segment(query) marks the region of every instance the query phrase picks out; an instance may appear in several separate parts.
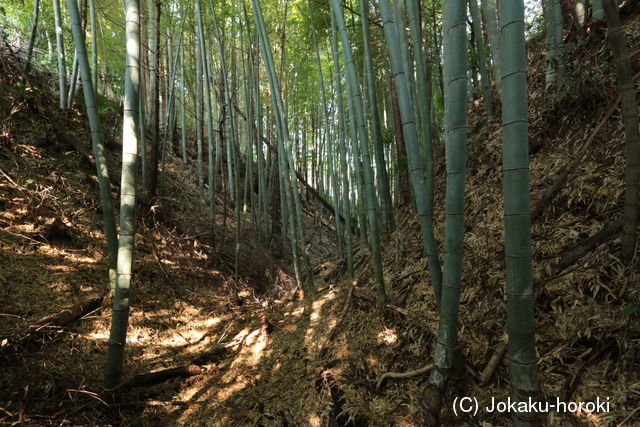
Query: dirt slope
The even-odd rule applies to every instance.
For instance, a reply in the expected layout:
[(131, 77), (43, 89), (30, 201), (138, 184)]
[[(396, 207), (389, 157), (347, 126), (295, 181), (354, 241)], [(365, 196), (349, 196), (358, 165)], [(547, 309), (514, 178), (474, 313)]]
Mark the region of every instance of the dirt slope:
[[(82, 104), (76, 104), (72, 110), (64, 112), (58, 109), (56, 94), (49, 91), (57, 85), (53, 75), (36, 70), (26, 90), (18, 86), (20, 61), (4, 46), (0, 51), (0, 303), (0, 422), (28, 422), (37, 424), (67, 420), (100, 424), (120, 420), (119, 412), (86, 406), (98, 401), (110, 319), (105, 247), (97, 182), (90, 154), (90, 137)], [(136, 238), (136, 263), (129, 337), (127, 347), (127, 378), (136, 374), (189, 363), (218, 341), (232, 337), (252, 321), (251, 314), (261, 309), (262, 299), (275, 297), (292, 290), (292, 280), (266, 250), (253, 244), (253, 230), (242, 229), (239, 283), (240, 307), (232, 303), (231, 293), (234, 256), (232, 213), (227, 211), (226, 232), (218, 232), (216, 245), (212, 244), (211, 232), (204, 208), (193, 202), (196, 190), (190, 181), (195, 172), (171, 163), (167, 175), (167, 197), (160, 200), (160, 205), (142, 207)], [(39, 319), (98, 296), (107, 297), (101, 308), (65, 330), (54, 330), (27, 347), (10, 341), (14, 335)], [(119, 107), (103, 99), (103, 128), (110, 155), (110, 168), (113, 193), (117, 208), (119, 173)]]
[[(241, 307), (231, 303), (232, 229), (212, 245), (204, 211), (196, 204), (191, 171), (172, 164), (167, 197), (160, 206), (143, 212), (139, 231), (135, 290), (127, 354), (126, 376), (188, 364), (200, 358), (203, 374), (126, 392), (127, 402), (107, 408), (98, 400), (109, 322), (108, 304), (62, 333), (54, 333), (43, 346), (1, 356), (0, 421), (91, 423), (233, 425), (421, 425), (421, 398), (427, 377), (376, 383), (383, 372), (415, 370), (431, 362), (437, 317), (421, 249), (419, 227), (412, 212), (398, 212), (398, 229), (385, 243), (385, 277), (394, 309), (376, 306), (372, 275), (364, 255), (356, 256), (358, 288), (349, 294), (342, 263), (330, 259), (319, 266), (318, 294), (305, 302), (291, 299), (291, 279), (266, 252), (252, 243), (250, 226), (243, 229)], [(561, 97), (544, 90), (544, 60), (541, 40), (530, 43), (530, 91), (533, 206), (545, 196), (562, 166), (578, 161), (568, 180), (533, 226), (541, 389), (547, 399), (588, 400), (610, 397), (611, 413), (551, 415), (550, 425), (635, 425), (640, 419), (640, 364), (640, 321), (623, 315), (624, 306), (638, 301), (635, 291), (640, 278), (637, 260), (627, 268), (618, 261), (619, 240), (610, 240), (564, 271), (554, 271), (554, 265), (566, 252), (622, 213), (624, 146), (617, 111), (592, 135), (602, 117), (612, 108), (616, 94), (609, 54), (600, 34), (595, 33), (568, 58), (569, 87)], [(58, 113), (55, 96), (44, 89), (45, 81), (23, 94), (16, 91), (11, 60), (3, 60), (1, 112), (6, 119), (0, 133), (0, 237), (1, 249), (0, 332), (11, 332), (64, 307), (106, 293), (105, 261), (96, 186), (87, 158), (76, 153), (79, 145), (88, 146), (88, 134), (80, 110)], [(508, 367), (503, 361), (489, 385), (480, 388), (477, 377), (498, 345), (504, 330), (504, 254), (502, 246), (501, 139), (498, 123), (484, 124), (480, 105), (470, 108), (469, 169), (460, 339), (468, 364), (469, 376), (461, 391), (486, 402), (491, 395), (504, 399), (509, 395)], [(480, 413), (475, 419), (457, 418), (446, 408), (444, 424), (508, 425), (506, 416)], [(439, 241), (443, 231), (443, 170), (438, 170), (436, 221)], [(634, 17), (626, 26), (633, 47), (640, 41), (640, 22)], [(228, 349), (212, 356), (217, 343), (229, 343)], [(117, 154), (117, 131), (107, 141)], [(321, 243), (327, 231), (313, 233)]]

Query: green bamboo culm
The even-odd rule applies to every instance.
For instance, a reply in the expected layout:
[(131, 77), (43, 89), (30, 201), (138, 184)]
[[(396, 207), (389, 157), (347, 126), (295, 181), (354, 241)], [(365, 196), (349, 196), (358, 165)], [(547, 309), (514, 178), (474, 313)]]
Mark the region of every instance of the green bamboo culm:
[(180, 33), (178, 44), (178, 51), (174, 56), (172, 53), (171, 44), (168, 44), (167, 63), (170, 68), (168, 75), (168, 87), (167, 118), (165, 122), (165, 126), (163, 139), (161, 161), (160, 184), (159, 194), (164, 196), (164, 180), (167, 154), (173, 151), (174, 134), (175, 126), (175, 106), (176, 102), (175, 99), (176, 69), (177, 71), (182, 44), (185, 21), (183, 18), (179, 33)]
[(640, 137), (638, 125), (638, 109), (629, 52), (618, 10), (618, 3), (614, 0), (602, 0), (608, 26), (608, 38), (618, 73), (618, 84), (622, 105), (621, 112), (625, 134), (626, 152), (625, 188), (623, 220), (623, 233), (621, 253), (624, 262), (629, 263), (634, 256), (637, 239), (637, 229), (639, 209), (640, 163)]
[(22, 78), (22, 84), (25, 84), (29, 76), (35, 41), (37, 34), (37, 30), (39, 18), (39, 10), (40, 0), (34, 0), (34, 7), (32, 17), (32, 21), (31, 30), (28, 47), (26, 63)]
[(194, 114), (196, 137), (197, 162), (196, 169), (198, 187), (200, 198), (203, 203), (205, 202), (204, 175), (203, 154), (203, 100), (202, 61), (200, 55), (200, 38), (196, 36), (196, 49), (195, 56), (196, 60), (195, 69), (195, 84), (196, 90), (195, 111), (195, 116)]
[[(253, 82), (252, 78), (253, 74), (251, 68), (253, 61), (251, 49), (252, 45), (251, 35), (248, 30), (249, 22), (248, 18), (244, 12), (244, 2), (237, 1), (236, 6), (238, 13), (241, 28), (240, 33), (240, 58), (243, 58), (242, 69), (243, 78), (242, 86), (244, 90), (244, 106), (247, 114), (245, 124), (245, 157), (246, 161), (243, 203), (243, 212), (247, 212), (247, 197), (249, 200), (249, 204), (252, 221), (258, 236), (258, 241), (263, 241), (263, 231), (261, 225), (259, 203), (255, 196), (254, 185), (254, 147), (255, 139), (252, 130), (255, 124), (252, 97), (253, 99)], [(244, 16), (244, 23), (241, 22)]]
[(478, 5), (477, 0), (469, 0), (469, 8), (472, 18), (472, 25), (474, 36), (475, 48), (477, 56), (481, 82), (481, 86), (483, 95), (486, 115), (489, 122), (493, 119), (493, 97), (491, 92), (491, 88), (485, 52), (485, 45), (480, 12)]
[(501, 72), (500, 68), (501, 58), (501, 49), (497, 15), (498, 11), (496, 0), (481, 0), (481, 9), (487, 32), (491, 58), (493, 76), (498, 90), (498, 95), (500, 95), (501, 89)]
[(394, 85), (397, 95), (407, 152), (407, 158), (414, 198), (420, 221), (423, 243), (424, 253), (428, 260), (430, 276), (438, 305), (441, 298), (442, 272), (438, 253), (438, 249), (433, 226), (433, 185), (427, 186), (423, 170), (416, 126), (416, 117), (402, 60), (400, 53), (401, 49), (395, 22), (392, 16), (389, 0), (379, 0), (380, 12), (382, 17), (385, 37), (391, 62), (391, 66), (394, 77)]
[[(333, 153), (334, 145), (333, 136), (330, 131), (330, 117), (326, 94), (323, 72), (316, 32), (312, 14), (310, 12), (309, 19), (311, 27), (311, 31), (316, 60), (316, 64), (318, 71), (323, 111), (323, 119), (324, 131), (326, 138), (326, 144), (331, 146), (331, 150), (327, 150), (327, 156), (329, 173), (329, 177), (333, 183), (332, 187), (333, 193), (333, 202), (335, 213), (336, 236), (337, 248), (339, 254), (343, 254), (342, 229), (342, 222), (340, 218), (340, 208), (338, 190), (337, 179), (333, 165)], [(308, 1), (309, 9), (311, 12), (311, 1)], [(306, 147), (306, 140), (302, 142)]]
[[(527, 76), (527, 60), (525, 46), (524, 2), (519, 0), (501, 2), (501, 43), (504, 48), (501, 67), (503, 75), (502, 82), (503, 105), (510, 107), (502, 109), (503, 143), (503, 177), (505, 244), (505, 257), (507, 302), (508, 357), (514, 396), (517, 401), (525, 401), (538, 396), (537, 362), (535, 344), (534, 297), (533, 290), (531, 244), (530, 192), (529, 183)], [(538, 414), (519, 412), (514, 414), (513, 425), (539, 425)]]
[(546, 58), (547, 63), (546, 82), (547, 89), (555, 84), (561, 86), (564, 75), (564, 66), (562, 54), (563, 50), (563, 36), (564, 38), (562, 7), (559, 0), (548, 0), (544, 11), (545, 27), (546, 36), (545, 41), (547, 51)]
[(81, 26), (81, 22), (76, 0), (68, 0), (68, 7), (71, 19), (72, 32), (82, 81), (84, 98), (91, 131), (92, 145), (96, 164), (104, 222), (104, 232), (107, 240), (109, 279), (110, 290), (115, 291), (116, 281), (117, 250), (118, 246), (114, 212), (104, 144), (103, 145), (101, 126), (96, 104), (84, 36)]
[(60, 0), (53, 0), (54, 18), (56, 37), (58, 67), (59, 79), (59, 100), (61, 109), (66, 109), (67, 105), (66, 98), (66, 89), (67, 85), (66, 74), (66, 68), (64, 44)]
[[(302, 220), (302, 213), (300, 195), (295, 185), (296, 179), (295, 172), (289, 145), (289, 138), (286, 114), (281, 95), (280, 84), (275, 70), (275, 66), (267, 32), (265, 26), (260, 0), (252, 0), (254, 12), (254, 18), (259, 37), (264, 60), (271, 88), (271, 95), (277, 123), (276, 130), (278, 143), (277, 158), (280, 175), (281, 210), (283, 221), (283, 231), (289, 226), (295, 275), (298, 283), (308, 296), (315, 291), (312, 273), (306, 245)], [(302, 251), (303, 261), (307, 270), (303, 279), (299, 265), (298, 249)]]
[(263, 150), (263, 143), (261, 139), (262, 131), (262, 106), (260, 100), (260, 89), (257, 77), (257, 73), (259, 69), (260, 61), (259, 50), (255, 54), (255, 62), (251, 67), (251, 78), (253, 81), (253, 99), (255, 114), (255, 137), (257, 160), (258, 178), (259, 208), (264, 242), (268, 242), (269, 231), (268, 210), (269, 202), (267, 186), (268, 185), (267, 174), (267, 166)]
[(89, 0), (89, 9), (91, 32), (91, 43), (92, 65), (91, 69), (93, 78), (93, 86), (97, 97), (98, 94), (98, 58), (97, 35), (97, 29), (95, 8), (94, 4), (95, 0)]
[(69, 78), (69, 86), (67, 95), (67, 109), (70, 109), (72, 105), (76, 87), (78, 76), (78, 62), (77, 51), (74, 51), (74, 56), (72, 65), (72, 69)]
[(136, 183), (138, 150), (138, 106), (140, 66), (139, 61), (139, 47), (140, 27), (139, 0), (125, 0), (126, 57), (124, 107), (123, 120), (123, 139), (120, 214), (120, 229), (118, 246), (117, 279), (113, 305), (113, 310), (104, 383), (105, 392), (108, 393), (120, 383), (123, 366), (131, 294), (130, 290), (134, 257), (136, 210)]
[(349, 140), (352, 152), (350, 166), (354, 170), (347, 175), (355, 177), (354, 197), (350, 200), (354, 203), (352, 209), (355, 212), (359, 228), (360, 246), (360, 252), (365, 254), (369, 247), (368, 232), (370, 231), (367, 225), (367, 215), (366, 198), (364, 176), (359, 144), (358, 143), (358, 133), (353, 99), (350, 95), (349, 88), (347, 79), (347, 93), (346, 97), (347, 105), (349, 132), (350, 136)]
[[(147, 150), (146, 131), (145, 96), (146, 88), (145, 73), (141, 71), (139, 79), (139, 90), (143, 95), (138, 97), (138, 127), (139, 143), (140, 174), (142, 189), (147, 189), (147, 183), (148, 174), (147, 165)], [(140, 34), (138, 48), (141, 53), (147, 44), (143, 42), (142, 33)], [(141, 55), (141, 61), (140, 66), (144, 70), (144, 66)], [(145, 13), (141, 9), (141, 22), (143, 21), (142, 14)]]
[(565, 69), (564, 58), (564, 20), (561, 0), (553, 0), (553, 7), (555, 29), (554, 33), (555, 39), (555, 48), (557, 52), (557, 64), (559, 84), (562, 84), (564, 80)]
[(593, 19), (599, 21), (604, 20), (606, 16), (604, 7), (603, 2), (604, 4), (604, 0), (593, 0), (592, 5), (592, 15)]
[(368, 131), (366, 125), (362, 99), (362, 94), (358, 79), (356, 67), (353, 58), (352, 50), (347, 31), (341, 4), (339, 0), (331, 0), (331, 7), (341, 39), (344, 60), (347, 76), (347, 89), (353, 104), (358, 133), (358, 141), (353, 141), (354, 145), (359, 143), (362, 161), (365, 183), (365, 196), (368, 213), (368, 222), (370, 230), (371, 249), (376, 281), (376, 290), (382, 303), (387, 301), (383, 275), (379, 228), (379, 220), (373, 172), (369, 151)]
[[(235, 232), (234, 281), (237, 285), (239, 264), (240, 238), (241, 229), (240, 206), (240, 167), (236, 145), (238, 137), (236, 131), (233, 104), (231, 98), (229, 86), (230, 84), (227, 77), (226, 53), (221, 32), (218, 23), (216, 12), (214, 7), (213, 0), (209, 0), (211, 13), (214, 24), (215, 37), (220, 51), (220, 63), (222, 78), (224, 103), (225, 101), (229, 130), (229, 138), (227, 141), (227, 147), (231, 148), (231, 158), (228, 164), (228, 168), (230, 172), (235, 172), (229, 182), (234, 181), (233, 192), (233, 197), (235, 205), (235, 221), (236, 219)], [(237, 292), (237, 286), (233, 289)]]
[(212, 232), (215, 232), (215, 212), (216, 206), (215, 202), (216, 176), (214, 169), (214, 147), (213, 124), (212, 115), (213, 117), (213, 107), (211, 99), (210, 74), (209, 65), (207, 58), (207, 51), (205, 42), (204, 27), (201, 8), (201, 1), (196, 0), (196, 7), (199, 54), (201, 58), (201, 64), (203, 73), (204, 85), (204, 99), (205, 111), (204, 111), (207, 129), (208, 153), (208, 180), (209, 214), (212, 225)]
[(460, 287), (463, 255), (464, 221), (464, 202), (466, 167), (467, 97), (468, 44), (466, 34), (466, 0), (452, 0), (443, 2), (445, 84), (445, 122), (446, 184), (444, 258), (440, 318), (434, 358), (434, 366), (429, 383), (437, 389), (442, 390), (454, 366), (458, 343), (457, 339)]
[(345, 237), (347, 272), (352, 283), (354, 279), (353, 252), (353, 239), (351, 209), (350, 198), (351, 200), (351, 187), (349, 177), (349, 170), (347, 162), (345, 142), (346, 131), (343, 96), (337, 36), (337, 30), (335, 22), (335, 17), (331, 13), (331, 42), (334, 71), (335, 91), (337, 100), (336, 105), (336, 111), (338, 118), (338, 147), (342, 181), (342, 212), (344, 213), (346, 230)]
[(187, 164), (187, 147), (186, 124), (186, 110), (185, 91), (186, 91), (184, 67), (184, 49), (185, 48), (181, 47), (180, 52), (180, 109), (181, 131), (181, 149), (182, 161)]
[(433, 199), (434, 160), (432, 120), (432, 111), (431, 106), (432, 102), (431, 93), (427, 85), (430, 81), (427, 76), (426, 62), (423, 47), (422, 34), (420, 24), (420, 12), (418, 0), (407, 0), (407, 9), (411, 30), (411, 38), (413, 45), (413, 49), (416, 66), (416, 91), (418, 130), (418, 134), (423, 155), (423, 168), (424, 168), (427, 204), (432, 207)]
[[(143, 93), (143, 95), (138, 97), (139, 101), (139, 112), (138, 123), (140, 147), (140, 155), (139, 153), (140, 160), (142, 188), (144, 189), (148, 188), (147, 186), (148, 172), (146, 155), (147, 151), (146, 135), (145, 98), (144, 94), (145, 88), (145, 79), (144, 72), (141, 71), (139, 85), (140, 89)], [(141, 42), (139, 48), (142, 52), (143, 45)]]
[(376, 182), (380, 194), (381, 204), (381, 212), (385, 229), (389, 232), (395, 228), (395, 221), (393, 211), (393, 207), (386, 164), (384, 156), (383, 140), (375, 79), (375, 75), (371, 49), (368, 12), (369, 12), (369, 0), (360, 0), (361, 23), (363, 34), (363, 65), (365, 78), (362, 79), (366, 86), (371, 121), (374, 155), (376, 170)]

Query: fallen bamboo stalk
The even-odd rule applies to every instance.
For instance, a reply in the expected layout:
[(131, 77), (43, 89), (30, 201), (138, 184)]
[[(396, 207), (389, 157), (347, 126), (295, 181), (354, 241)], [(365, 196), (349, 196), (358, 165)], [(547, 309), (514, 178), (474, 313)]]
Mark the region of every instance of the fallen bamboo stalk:
[(577, 263), (590, 252), (602, 244), (612, 239), (622, 232), (622, 218), (618, 218), (617, 220), (608, 223), (603, 226), (601, 230), (581, 242), (568, 252), (564, 254), (558, 262), (552, 266), (553, 275), (557, 274), (563, 271), (567, 268)]
[(114, 389), (127, 389), (139, 387), (149, 387), (166, 381), (170, 379), (180, 377), (185, 378), (201, 374), (202, 370), (199, 366), (193, 365), (180, 366), (180, 367), (163, 370), (144, 374), (140, 374), (135, 376), (129, 380), (115, 387)]
[(502, 338), (498, 346), (494, 352), (488, 363), (482, 372), (480, 376), (480, 386), (484, 386), (488, 384), (494, 373), (506, 354), (508, 341), (506, 333)]
[(99, 297), (63, 310), (45, 318), (30, 326), (24, 331), (14, 335), (14, 338), (6, 340), (4, 345), (0, 348), (4, 349), (16, 344), (24, 345), (34, 340), (46, 332), (55, 329), (63, 328), (92, 312), (96, 310), (102, 305), (103, 297)]
[[(552, 186), (536, 204), (531, 213), (531, 220), (534, 224), (547, 206), (551, 205), (551, 201), (559, 190), (563, 187), (568, 178), (576, 171), (578, 164), (585, 160), (592, 151), (589, 149), (593, 141), (605, 124), (617, 109), (621, 98), (618, 96), (615, 101), (598, 122), (595, 128), (591, 133), (589, 137), (578, 150), (574, 157), (574, 161), (562, 168)], [(633, 78), (635, 81), (640, 75), (640, 71)]]

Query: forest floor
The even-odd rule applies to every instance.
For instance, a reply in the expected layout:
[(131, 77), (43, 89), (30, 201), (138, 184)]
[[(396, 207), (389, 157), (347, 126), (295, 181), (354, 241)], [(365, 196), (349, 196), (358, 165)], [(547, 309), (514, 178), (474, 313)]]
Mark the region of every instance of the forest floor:
[[(256, 243), (248, 216), (243, 223), (239, 279), (233, 280), (234, 224), (231, 209), (218, 216), (215, 243), (203, 207), (199, 205), (191, 168), (173, 159), (167, 173), (165, 198), (141, 209), (136, 238), (136, 266), (124, 379), (143, 373), (198, 363), (201, 374), (126, 391), (124, 402), (108, 405), (99, 397), (110, 322), (104, 237), (95, 171), (90, 160), (89, 135), (81, 103), (68, 112), (58, 110), (54, 76), (38, 70), (26, 90), (16, 86), (20, 66), (4, 47), (0, 51), (0, 359), (0, 423), (166, 425), (421, 425), (421, 403), (427, 375), (378, 383), (383, 373), (415, 370), (431, 363), (437, 316), (421, 246), (419, 227), (412, 212), (398, 210), (398, 230), (385, 237), (384, 270), (391, 306), (377, 305), (367, 256), (358, 253), (355, 291), (350, 291), (343, 262), (325, 256), (334, 250), (329, 227), (309, 216), (318, 294), (298, 300), (288, 264)], [(533, 227), (540, 384), (545, 399), (575, 401), (609, 399), (611, 412), (550, 414), (549, 425), (638, 425), (640, 421), (640, 318), (624, 315), (625, 306), (639, 302), (640, 262), (626, 266), (618, 259), (619, 236), (615, 235), (572, 264), (558, 268), (565, 255), (622, 214), (624, 142), (615, 105), (617, 94), (604, 35), (596, 30), (585, 43), (577, 41), (567, 66), (568, 86), (561, 96), (545, 91), (542, 41), (530, 42), (531, 172), (534, 209), (558, 178), (563, 167), (570, 167), (567, 181), (542, 210)], [(492, 396), (505, 401), (510, 392), (507, 360), (502, 361), (489, 384), (480, 385), (480, 374), (500, 345), (505, 323), (502, 232), (501, 132), (498, 123), (485, 123), (480, 104), (470, 107), (464, 276), (460, 308), (460, 341), (467, 363), (468, 379), (453, 392), (474, 396), (486, 404)], [(106, 297), (100, 307), (66, 329), (55, 328), (30, 343), (12, 341), (16, 334), (41, 318), (95, 297)], [(119, 179), (119, 107), (105, 100), (102, 112), (115, 196)], [(508, 425), (507, 416), (480, 412), (476, 417), (457, 417), (446, 407), (442, 415), (444, 425)], [(437, 170), (436, 235), (442, 242), (444, 172)], [(640, 46), (640, 20), (633, 18), (626, 27), (631, 46)], [(445, 156), (440, 143), (436, 155)], [(236, 289), (241, 303), (232, 297)]]

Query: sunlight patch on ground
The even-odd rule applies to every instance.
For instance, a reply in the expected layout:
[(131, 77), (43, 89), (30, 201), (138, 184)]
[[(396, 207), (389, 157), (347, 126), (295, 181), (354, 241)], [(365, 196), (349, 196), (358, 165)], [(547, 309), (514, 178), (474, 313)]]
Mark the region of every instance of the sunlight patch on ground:
[(63, 251), (66, 256), (72, 261), (76, 262), (80, 262), (93, 264), (97, 262), (94, 258), (86, 256), (79, 255), (75, 255), (71, 253), (67, 253), (66, 251)]
[[(316, 349), (320, 344), (317, 339), (316, 334), (316, 330), (319, 325), (322, 318), (321, 311), (325, 304), (335, 299), (336, 295), (333, 291), (320, 297), (312, 303), (309, 326), (306, 331), (304, 341), (307, 348), (312, 348)], [(335, 324), (335, 318), (330, 320)]]
[(104, 332), (92, 332), (87, 334), (86, 336), (95, 340), (102, 341), (107, 341), (109, 336), (108, 332), (102, 331)]
[(398, 342), (398, 337), (395, 329), (385, 327), (377, 336), (377, 344), (384, 344), (390, 346), (396, 345)]
[(303, 315), (304, 311), (304, 306), (301, 306), (290, 312), (285, 312), (284, 315), (285, 317), (289, 317), (289, 316), (293, 317), (297, 319), (301, 317)]
[(251, 367), (258, 364), (264, 355), (263, 353), (267, 346), (268, 338), (267, 334), (261, 333), (263, 329), (256, 329), (244, 337), (244, 344), (239, 356), (232, 362), (230, 373), (235, 368), (243, 365)]
[(370, 367), (374, 367), (378, 365), (379, 361), (379, 360), (377, 357), (369, 355), (366, 359)]
[(14, 224), (13, 227), (19, 230), (26, 232), (33, 232), (35, 229), (35, 225), (31, 223), (26, 223), (28, 224)]
[(249, 385), (249, 381), (243, 377), (239, 377), (236, 382), (224, 388), (221, 388), (216, 394), (216, 399), (218, 403), (216, 406), (225, 401), (231, 396), (239, 391), (243, 390)]
[(316, 414), (310, 414), (308, 419), (309, 423), (309, 426), (315, 427), (319, 427), (323, 425), (324, 421), (323, 418)]

